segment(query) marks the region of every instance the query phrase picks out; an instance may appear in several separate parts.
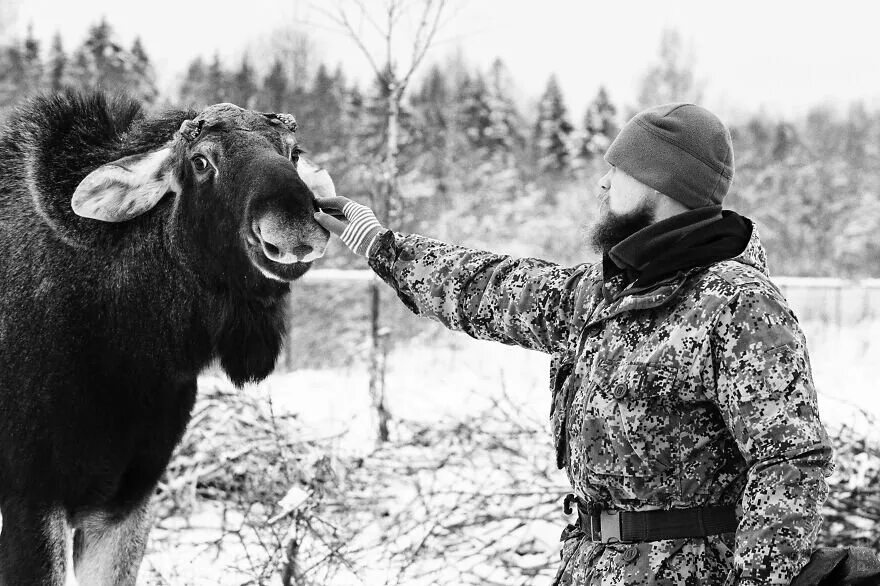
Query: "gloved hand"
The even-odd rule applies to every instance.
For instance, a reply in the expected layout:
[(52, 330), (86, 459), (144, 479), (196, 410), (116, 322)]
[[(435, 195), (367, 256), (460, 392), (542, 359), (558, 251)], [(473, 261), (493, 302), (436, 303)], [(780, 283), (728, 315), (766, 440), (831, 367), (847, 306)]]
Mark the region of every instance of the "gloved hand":
[(356, 254), (366, 256), (376, 238), (384, 229), (378, 221), (370, 208), (357, 203), (347, 198), (339, 196), (321, 197), (315, 197), (321, 210), (314, 215), (316, 221), (329, 231), (335, 234)]

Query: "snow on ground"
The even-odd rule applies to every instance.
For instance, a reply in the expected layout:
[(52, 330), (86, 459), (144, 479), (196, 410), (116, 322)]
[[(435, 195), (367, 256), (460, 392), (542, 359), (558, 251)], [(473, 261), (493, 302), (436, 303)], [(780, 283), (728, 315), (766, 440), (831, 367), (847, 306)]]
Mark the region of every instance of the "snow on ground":
[[(549, 356), (536, 352), (489, 342), (473, 340), (461, 334), (446, 334), (440, 343), (429, 347), (417, 345), (396, 348), (389, 357), (386, 383), (387, 403), (395, 418), (418, 422), (428, 422), (449, 418), (458, 419), (484, 410), (505, 393), (518, 403), (532, 410), (538, 418), (547, 418), (550, 405), (547, 387)], [(324, 430), (327, 435), (344, 434), (340, 439), (341, 447), (353, 451), (372, 450), (375, 427), (368, 392), (368, 374), (362, 367), (342, 371), (304, 370), (272, 376), (254, 390), (271, 394), (275, 408), (295, 411), (303, 422)]]
[[(387, 402), (394, 417), (420, 422), (465, 416), (489, 407), (494, 399), (505, 393), (539, 418), (547, 419), (550, 405), (548, 382), (549, 355), (491, 342), (473, 340), (461, 334), (443, 333), (434, 338), (431, 346), (417, 344), (396, 348), (388, 359)], [(880, 419), (880, 386), (876, 383), (880, 364), (880, 322), (875, 321), (844, 328), (816, 322), (802, 324), (807, 337), (822, 419), (831, 429), (846, 424), (874, 432), (880, 441), (880, 431), (868, 427), (870, 416)], [(333, 433), (342, 433), (341, 445), (355, 450), (371, 448), (374, 437), (366, 371), (361, 367), (342, 371), (302, 370), (271, 377), (256, 387), (255, 392), (270, 392), (276, 406), (297, 412), (303, 421)]]
[(829, 323), (808, 322), (803, 325), (807, 340), (819, 402), (820, 414), (824, 423), (833, 431), (844, 425), (866, 433), (876, 441), (880, 441), (880, 429), (875, 423), (880, 420), (880, 385), (878, 379), (880, 364), (880, 321), (869, 321), (860, 324), (841, 327)]
[[(402, 344), (392, 350), (388, 360), (387, 404), (395, 420), (428, 423), (461, 419), (492, 407), (493, 401), (505, 395), (527, 415), (545, 427), (549, 409), (547, 382), (549, 357), (539, 353), (494, 343), (472, 340), (463, 335), (434, 330), (409, 344)], [(345, 455), (364, 455), (373, 453), (375, 432), (369, 396), (367, 372), (362, 366), (339, 370), (303, 370), (276, 375), (244, 391), (271, 400), (274, 411), (296, 413), (305, 431), (317, 437), (332, 438), (334, 449)], [(869, 322), (843, 328), (819, 322), (804, 322), (823, 421), (833, 431), (845, 425), (861, 430), (880, 442), (880, 432), (870, 418), (880, 418), (880, 394), (877, 389), (875, 369), (880, 363), (880, 322)], [(227, 564), (206, 556), (210, 548), (203, 545), (220, 537), (219, 512), (208, 502), (186, 529), (173, 520), (158, 523), (141, 578), (141, 584), (240, 584), (247, 571), (238, 576)], [(545, 523), (534, 525), (534, 539), (546, 547), (555, 547), (559, 527)], [(543, 446), (537, 446), (537, 457), (553, 458), (549, 429)], [(373, 577), (381, 583), (382, 567), (373, 567)], [(203, 377), (202, 384), (225, 384), (215, 378)], [(179, 542), (157, 540), (178, 532)], [(560, 487), (567, 483), (563, 473), (558, 471)], [(402, 431), (402, 427), (392, 427), (392, 436)], [(361, 574), (355, 583), (363, 583), (367, 575)], [(402, 477), (400, 500), (405, 497)]]

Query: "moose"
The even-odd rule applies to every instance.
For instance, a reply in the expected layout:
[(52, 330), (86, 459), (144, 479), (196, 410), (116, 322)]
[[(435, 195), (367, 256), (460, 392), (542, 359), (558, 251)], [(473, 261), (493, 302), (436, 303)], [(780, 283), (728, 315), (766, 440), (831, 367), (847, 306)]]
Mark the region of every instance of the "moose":
[(273, 370), (285, 332), (288, 288), (323, 254), (330, 234), (314, 221), (316, 168), (302, 159), (293, 115), (262, 113), (227, 104), (148, 115), (142, 105), (128, 97), (67, 92), (33, 98), (9, 116), (0, 136), (0, 545), (0, 586), (63, 585), (73, 572), (80, 585), (134, 585), (151, 524), (150, 498), (189, 420), (197, 389), (197, 374), (216, 360), (236, 385), (263, 379)]

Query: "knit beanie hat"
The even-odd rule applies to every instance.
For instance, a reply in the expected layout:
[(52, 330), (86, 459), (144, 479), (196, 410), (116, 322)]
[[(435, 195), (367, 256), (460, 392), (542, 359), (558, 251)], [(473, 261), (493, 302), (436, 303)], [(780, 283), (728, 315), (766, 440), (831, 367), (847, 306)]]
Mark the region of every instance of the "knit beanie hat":
[(622, 129), (605, 154), (605, 160), (646, 185), (678, 201), (691, 209), (720, 204), (728, 191), (734, 174), (734, 157), (729, 131), (716, 116), (704, 108), (692, 104), (674, 103), (649, 108), (635, 115)]

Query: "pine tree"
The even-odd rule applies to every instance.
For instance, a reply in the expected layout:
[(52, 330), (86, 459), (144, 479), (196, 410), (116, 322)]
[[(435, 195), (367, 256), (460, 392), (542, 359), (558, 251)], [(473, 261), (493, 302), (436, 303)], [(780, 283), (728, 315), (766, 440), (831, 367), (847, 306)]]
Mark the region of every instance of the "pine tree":
[(508, 72), (501, 59), (496, 59), (490, 68), (486, 96), (486, 101), (489, 111), (489, 126), (486, 132), (489, 152), (494, 159), (504, 167), (511, 164), (517, 152), (521, 150), (525, 142), (523, 131), (523, 121), (510, 95), (513, 86)]
[(92, 28), (89, 35), (84, 44), (84, 48), (95, 64), (97, 77), (95, 84), (107, 89), (123, 87), (127, 79), (125, 50), (113, 40), (114, 34), (112, 28), (106, 20), (102, 20), (99, 24)]
[(571, 156), (570, 138), (573, 128), (567, 117), (567, 112), (555, 74), (549, 78), (547, 86), (538, 105), (538, 118), (535, 126), (534, 137), (534, 146), (539, 173), (559, 173), (569, 169)]
[(219, 58), (219, 55), (215, 53), (214, 57), (208, 68), (206, 75), (206, 82), (204, 95), (205, 103), (220, 103), (228, 101), (228, 96), (230, 95), (229, 84), (227, 80), (227, 75), (223, 68)]
[(264, 79), (261, 94), (262, 98), (262, 107), (269, 111), (283, 111), (288, 85), (288, 81), (284, 65), (276, 56), (268, 73)]
[(375, 76), (369, 92), (362, 97), (363, 125), (356, 130), (362, 149), (362, 153), (371, 157), (380, 157), (386, 140), (387, 127), (386, 122), (388, 111), (387, 103), (390, 92), (387, 84), (383, 76)]
[(180, 88), (180, 99), (182, 103), (194, 106), (201, 106), (206, 105), (208, 100), (205, 95), (205, 90), (208, 76), (207, 69), (201, 57), (199, 56), (192, 60), (189, 65), (183, 81)]
[(797, 140), (796, 131), (790, 124), (783, 122), (779, 122), (776, 126), (774, 134), (772, 153), (773, 159), (777, 161), (784, 161), (793, 153)]
[(325, 65), (321, 64), (317, 70), (310, 89), (303, 104), (306, 110), (302, 114), (303, 118), (308, 120), (308, 144), (316, 151), (326, 152), (338, 147), (341, 137), (339, 126), (339, 120), (342, 115), (344, 96), (344, 87), (338, 87), (336, 83), (345, 81), (340, 75), (331, 75)]
[(24, 53), (21, 47), (17, 43), (4, 48), (0, 48), (0, 105), (8, 105), (18, 100), (22, 95), (21, 90), (26, 78), (26, 71)]
[(94, 83), (96, 76), (93, 65), (90, 61), (88, 56), (81, 48), (74, 52), (72, 60), (69, 64), (67, 76), (68, 83), (73, 87), (83, 89), (91, 87)]
[(458, 121), (466, 139), (467, 147), (470, 152), (477, 151), (477, 156), (485, 157), (489, 154), (490, 142), (491, 113), (488, 101), (487, 89), (485, 81), (479, 73), (468, 77), (465, 83), (459, 90), (459, 99), (457, 100), (459, 112)]
[(248, 56), (244, 55), (239, 69), (234, 76), (232, 80), (230, 96), (230, 101), (241, 107), (246, 108), (250, 107), (257, 93), (257, 87), (254, 72), (250, 64)]
[(604, 87), (600, 87), (596, 96), (589, 106), (584, 118), (583, 129), (583, 135), (579, 151), (580, 156), (588, 160), (603, 154), (616, 136), (619, 130), (615, 121), (617, 110), (611, 102)]
[(40, 46), (39, 41), (33, 36), (33, 26), (28, 26), (27, 35), (24, 42), (22, 56), (23, 60), (24, 74), (22, 93), (28, 94), (36, 92), (42, 89), (43, 71), (43, 65), (40, 58)]
[(83, 44), (76, 52), (71, 69), (71, 80), (74, 85), (82, 89), (91, 89), (95, 87), (111, 91), (120, 88), (124, 88), (129, 80), (129, 74), (128, 65), (131, 61), (131, 54), (114, 41), (113, 29), (106, 20), (102, 19), (100, 23), (91, 27)]
[(355, 86), (347, 91), (344, 99), (340, 126), (344, 136), (348, 138), (345, 142), (345, 150), (351, 159), (358, 159), (358, 151), (360, 147), (360, 129), (365, 126), (366, 113), (365, 100), (360, 90)]
[(47, 76), (47, 85), (51, 91), (58, 91), (64, 86), (68, 58), (64, 52), (61, 34), (56, 32), (53, 39), (48, 59)]
[(131, 48), (131, 57), (128, 75), (129, 80), (128, 85), (128, 91), (139, 98), (150, 103), (154, 102), (158, 95), (158, 90), (155, 83), (155, 75), (149, 59), (142, 45), (139, 37), (136, 37)]
[(426, 76), (419, 86), (413, 88), (409, 102), (413, 117), (414, 143), (418, 145), (414, 150), (422, 157), (419, 166), (425, 175), (433, 181), (437, 192), (442, 194), (446, 192), (454, 163), (453, 159), (456, 148), (453, 144), (454, 137), (451, 128), (456, 117), (455, 106), (446, 72), (435, 63), (427, 72)]

